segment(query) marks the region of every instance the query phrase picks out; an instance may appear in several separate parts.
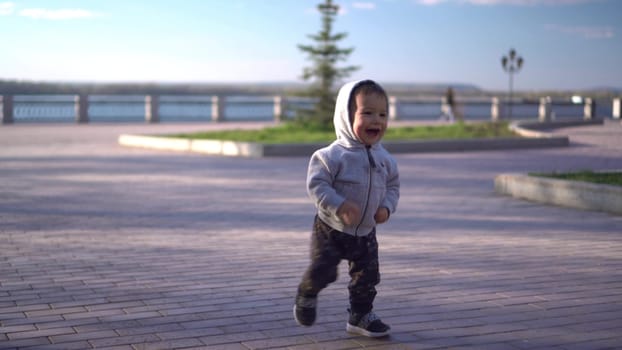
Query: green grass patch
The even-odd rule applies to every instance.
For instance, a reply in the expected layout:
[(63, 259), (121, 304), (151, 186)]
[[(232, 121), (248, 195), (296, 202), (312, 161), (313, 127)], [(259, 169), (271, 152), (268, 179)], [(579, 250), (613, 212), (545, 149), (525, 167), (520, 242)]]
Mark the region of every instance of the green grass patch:
[(529, 175), (552, 178), (567, 180), (587, 182), (599, 184), (602, 184), (618, 186), (622, 186), (622, 172), (596, 172), (588, 170), (584, 170), (582, 171), (566, 173), (530, 173)]
[[(321, 130), (299, 126), (295, 124), (285, 124), (279, 126), (255, 130), (230, 130), (164, 135), (159, 136), (173, 137), (189, 139), (201, 139), (224, 140), (243, 142), (252, 142), (272, 144), (297, 143), (328, 143), (335, 140), (335, 132), (328, 130)], [(490, 138), (501, 137), (519, 137), (509, 130), (507, 122), (496, 123), (484, 122), (482, 123), (459, 123), (446, 125), (400, 127), (389, 127), (385, 134), (384, 139), (393, 141), (404, 140), (449, 139)]]
[(506, 137), (518, 137), (516, 134), (509, 130), (507, 122), (494, 123), (492, 122), (483, 122), (481, 123), (458, 123), (446, 125), (420, 126), (389, 128), (385, 134), (384, 140), (399, 140), (452, 139), (487, 138)]

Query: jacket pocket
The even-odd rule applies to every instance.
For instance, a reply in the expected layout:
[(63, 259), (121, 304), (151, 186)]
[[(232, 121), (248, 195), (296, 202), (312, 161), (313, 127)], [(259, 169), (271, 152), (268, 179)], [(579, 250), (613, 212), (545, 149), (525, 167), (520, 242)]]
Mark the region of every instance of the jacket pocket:
[(355, 181), (343, 180), (337, 180), (334, 184), (334, 188), (338, 194), (349, 200), (362, 204), (366, 201), (366, 196), (368, 189), (368, 184)]
[(372, 184), (374, 188), (374, 190), (379, 191), (383, 193), (383, 196), (386, 190), (386, 186), (388, 177), (388, 173), (387, 169), (383, 166), (377, 166), (372, 173)]

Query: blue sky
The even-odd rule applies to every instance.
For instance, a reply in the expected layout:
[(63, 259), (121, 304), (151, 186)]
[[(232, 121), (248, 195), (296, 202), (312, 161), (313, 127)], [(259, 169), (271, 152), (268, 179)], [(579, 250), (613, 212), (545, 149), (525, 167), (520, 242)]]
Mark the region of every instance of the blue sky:
[[(313, 43), (306, 35), (316, 33), (320, 27), (320, 17), (315, 7), (320, 0), (42, 0), (0, 1), (0, 79), (39, 81), (118, 82), (299, 82), (302, 69), (310, 64), (296, 45)], [(335, 0), (342, 7), (334, 31), (349, 33), (340, 46), (356, 48), (347, 63), (361, 66), (361, 70), (352, 75), (353, 79), (368, 77), (383, 82), (430, 83), (467, 83), (491, 90), (508, 88), (508, 75), (501, 66), (501, 58), (513, 47), (526, 62), (515, 78), (515, 90), (561, 89), (566, 90), (600, 87), (622, 87), (622, 0)]]

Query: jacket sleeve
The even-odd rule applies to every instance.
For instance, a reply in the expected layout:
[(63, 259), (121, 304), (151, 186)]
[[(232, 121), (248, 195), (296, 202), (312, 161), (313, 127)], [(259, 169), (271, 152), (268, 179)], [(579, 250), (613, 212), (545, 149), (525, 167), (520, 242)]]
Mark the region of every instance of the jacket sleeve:
[(390, 164), (388, 178), (387, 176), (386, 192), (385, 197), (380, 207), (386, 207), (390, 213), (394, 213), (396, 210), (400, 195), (400, 184), (399, 173), (398, 169), (397, 164), (392, 158), (389, 164)]
[(315, 152), (311, 158), (309, 164), (307, 178), (307, 190), (309, 195), (316, 205), (318, 209), (336, 216), (337, 210), (345, 200), (345, 198), (338, 194), (333, 186), (333, 184), (337, 169), (332, 169), (329, 163), (324, 160), (320, 152)]

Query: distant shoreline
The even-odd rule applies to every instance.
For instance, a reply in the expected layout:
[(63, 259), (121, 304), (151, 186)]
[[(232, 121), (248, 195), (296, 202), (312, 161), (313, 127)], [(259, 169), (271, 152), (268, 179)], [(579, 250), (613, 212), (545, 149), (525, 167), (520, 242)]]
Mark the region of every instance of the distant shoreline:
[[(260, 82), (238, 83), (166, 83), (148, 82), (142, 83), (120, 82), (109, 83), (65, 82), (43, 82), (4, 80), (0, 79), (0, 94), (147, 94), (223, 94), (227, 95), (238, 94), (250, 95), (295, 94), (305, 91), (311, 84), (300, 82)], [(482, 89), (474, 85), (461, 83), (395, 83), (387, 82), (383, 84), (389, 94), (399, 96), (434, 95), (442, 96), (450, 85), (458, 95), (467, 96), (505, 96), (507, 91)], [(514, 92), (515, 97), (531, 98), (544, 96), (559, 97), (574, 95), (590, 96), (596, 98), (604, 98), (619, 97), (622, 93), (622, 88), (612, 88), (605, 87), (596, 89), (542, 90), (518, 90)]]

